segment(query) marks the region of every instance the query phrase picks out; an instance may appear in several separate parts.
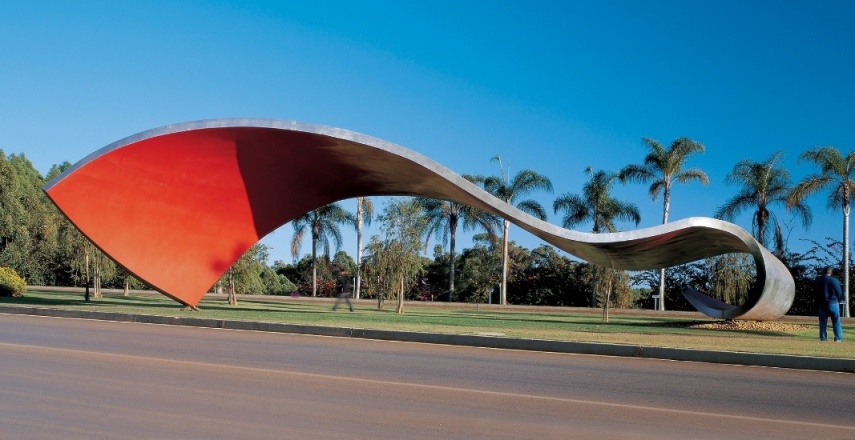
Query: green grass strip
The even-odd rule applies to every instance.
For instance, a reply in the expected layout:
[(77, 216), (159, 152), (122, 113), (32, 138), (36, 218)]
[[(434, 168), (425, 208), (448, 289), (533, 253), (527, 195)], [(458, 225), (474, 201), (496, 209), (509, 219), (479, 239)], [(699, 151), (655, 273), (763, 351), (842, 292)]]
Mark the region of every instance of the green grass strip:
[(407, 303), (404, 314), (394, 313), (394, 303), (388, 303), (385, 309), (379, 310), (374, 301), (354, 301), (355, 311), (351, 313), (344, 307), (332, 312), (332, 301), (301, 298), (241, 297), (237, 306), (230, 306), (223, 297), (206, 297), (199, 305), (200, 311), (185, 311), (175, 301), (160, 295), (106, 296), (86, 302), (80, 293), (27, 292), (23, 298), (0, 298), (0, 304), (63, 309), (172, 316), (189, 316), (229, 320), (256, 321), (325, 326), (456, 334), (498, 335), (514, 338), (613, 343), (649, 346), (855, 359), (855, 324), (852, 319), (844, 319), (844, 343), (819, 343), (816, 318), (784, 317), (780, 321), (753, 326), (749, 323), (736, 329), (702, 328), (719, 322), (697, 314), (627, 310), (611, 310), (609, 323), (602, 323), (601, 311), (592, 309), (536, 308), (513, 307), (503, 310), (496, 306), (461, 304), (450, 307), (446, 304)]

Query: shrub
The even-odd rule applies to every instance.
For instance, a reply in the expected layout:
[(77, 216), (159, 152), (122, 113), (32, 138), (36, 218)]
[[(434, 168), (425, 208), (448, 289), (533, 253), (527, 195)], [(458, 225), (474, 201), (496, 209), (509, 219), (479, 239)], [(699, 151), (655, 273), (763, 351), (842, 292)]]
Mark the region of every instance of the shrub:
[[(336, 297), (336, 285), (335, 281), (322, 279), (317, 279), (317, 297)], [(313, 288), (311, 282), (299, 285), (297, 291), (303, 296), (311, 296)]]
[(21, 297), (26, 289), (26, 283), (24, 279), (19, 276), (12, 268), (0, 267), (0, 296), (4, 296)]

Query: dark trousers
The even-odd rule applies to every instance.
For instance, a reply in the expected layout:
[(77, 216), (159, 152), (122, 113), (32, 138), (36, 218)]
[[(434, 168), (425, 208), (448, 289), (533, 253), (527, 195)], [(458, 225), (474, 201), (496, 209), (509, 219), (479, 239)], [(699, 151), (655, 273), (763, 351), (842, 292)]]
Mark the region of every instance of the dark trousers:
[(342, 293), (338, 295), (335, 303), (332, 310), (336, 310), (339, 305), (342, 301), (346, 302), (348, 306), (350, 311), (353, 311), (353, 307), (350, 301), (350, 297), (351, 293), (349, 292), (342, 292)]

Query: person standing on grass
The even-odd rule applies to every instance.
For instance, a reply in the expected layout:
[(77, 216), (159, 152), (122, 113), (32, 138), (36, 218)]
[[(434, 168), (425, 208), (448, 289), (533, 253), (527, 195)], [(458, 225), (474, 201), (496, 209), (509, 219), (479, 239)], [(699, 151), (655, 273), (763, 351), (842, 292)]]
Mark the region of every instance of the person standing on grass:
[(353, 307), (351, 303), (350, 298), (352, 294), (352, 288), (353, 284), (351, 279), (346, 271), (342, 271), (339, 278), (338, 286), (340, 286), (340, 291), (336, 294), (337, 298), (333, 307), (332, 310), (335, 311), (341, 302), (346, 302), (347, 305), (350, 311), (353, 312)]
[(833, 328), (834, 342), (842, 342), (842, 330), (840, 319), (839, 303), (842, 301), (843, 295), (839, 281), (833, 277), (833, 267), (829, 266), (824, 269), (824, 274), (819, 276), (816, 281), (815, 288), (815, 292), (818, 306), (819, 328), (820, 341), (827, 341), (827, 321), (830, 316)]

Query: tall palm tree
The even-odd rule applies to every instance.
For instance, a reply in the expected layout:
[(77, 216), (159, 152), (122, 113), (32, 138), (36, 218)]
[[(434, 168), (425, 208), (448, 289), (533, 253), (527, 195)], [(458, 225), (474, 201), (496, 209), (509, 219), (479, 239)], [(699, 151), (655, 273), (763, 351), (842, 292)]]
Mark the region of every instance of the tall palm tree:
[(830, 187), (830, 191), (827, 201), (827, 207), (832, 210), (841, 209), (843, 216), (843, 268), (845, 301), (847, 305), (844, 311), (844, 317), (850, 317), (849, 293), (849, 219), (852, 202), (855, 195), (855, 151), (851, 151), (844, 156), (835, 147), (827, 146), (808, 150), (800, 155), (799, 162), (806, 161), (812, 162), (820, 168), (820, 173), (810, 175), (801, 180), (792, 190), (787, 200), (787, 206), (794, 206), (801, 203), (805, 199), (817, 192)]
[[(534, 191), (541, 190), (551, 193), (553, 189), (551, 182), (548, 178), (531, 170), (526, 169), (519, 172), (511, 179), (502, 165), (500, 156), (497, 155), (491, 159), (499, 164), (501, 175), (484, 178), (484, 189), (501, 200), (529, 214), (542, 220), (546, 220), (546, 213), (542, 206), (536, 201), (531, 199), (518, 200)], [(502, 306), (507, 304), (508, 242), (510, 223), (506, 218), (503, 222), (502, 255), (502, 285), (500, 299)]]
[[(420, 206), (428, 222), (425, 245), (427, 249), (430, 236), (434, 234), (442, 239), (444, 245), (447, 239), (449, 246), (449, 302), (453, 300), (455, 290), (456, 254), (456, 233), (461, 220), (463, 232), (480, 226), (489, 236), (494, 236), (498, 221), (497, 217), (481, 210), (460, 203), (429, 198), (416, 198), (417, 202)], [(471, 182), (476, 183), (484, 180), (476, 176), (464, 175), (463, 177)]]
[[(629, 181), (641, 183), (650, 182), (649, 193), (651, 200), (655, 201), (661, 192), (663, 196), (663, 224), (668, 222), (671, 194), (671, 188), (674, 183), (686, 183), (697, 181), (707, 185), (709, 180), (704, 172), (696, 168), (682, 169), (690, 155), (704, 153), (704, 146), (688, 138), (682, 137), (672, 142), (669, 148), (664, 148), (658, 141), (647, 138), (642, 139), (650, 150), (644, 159), (644, 163), (629, 165), (619, 172), (620, 181)], [(659, 300), (659, 310), (665, 310), (665, 268), (661, 268), (660, 273)]]
[(342, 237), (339, 225), (343, 224), (356, 225), (356, 219), (350, 212), (346, 211), (337, 203), (332, 203), (311, 211), (293, 220), (294, 233), (291, 245), (291, 256), (297, 259), (304, 234), (307, 230), (311, 231), (312, 243), (313, 289), (313, 296), (317, 296), (317, 245), (322, 245), (328, 258), (330, 254), (330, 239), (335, 245), (337, 250), (341, 247)]
[(362, 258), (362, 233), (363, 223), (369, 226), (373, 218), (373, 202), (366, 197), (357, 197), (356, 229), (357, 231), (356, 274), (354, 298), (359, 299), (361, 290)]
[[(747, 208), (753, 210), (752, 217), (752, 228), (754, 236), (762, 246), (766, 247), (770, 237), (770, 226), (774, 226), (773, 233), (779, 233), (780, 225), (774, 212), (770, 210), (770, 205), (778, 203), (784, 205), (789, 210), (793, 210), (800, 219), (804, 227), (808, 227), (813, 219), (808, 207), (800, 202), (787, 205), (787, 198), (791, 191), (789, 172), (780, 165), (781, 152), (777, 151), (762, 163), (744, 159), (737, 163), (726, 178), (726, 182), (741, 185), (739, 192), (722, 206), (717, 209), (714, 216), (721, 219), (732, 221)], [(779, 239), (778, 251), (783, 251), (782, 244)]]
[[(601, 170), (594, 172), (590, 166), (584, 170), (592, 177), (583, 187), (582, 195), (566, 193), (558, 197), (553, 204), (554, 212), (564, 211), (562, 222), (563, 227), (572, 228), (579, 224), (590, 221), (593, 225), (592, 233), (615, 232), (615, 220), (633, 221), (637, 226), (640, 221), (640, 214), (636, 205), (615, 199), (610, 193), (614, 182), (620, 178), (617, 173), (606, 172)], [(596, 289), (592, 296), (592, 307), (596, 307)]]

